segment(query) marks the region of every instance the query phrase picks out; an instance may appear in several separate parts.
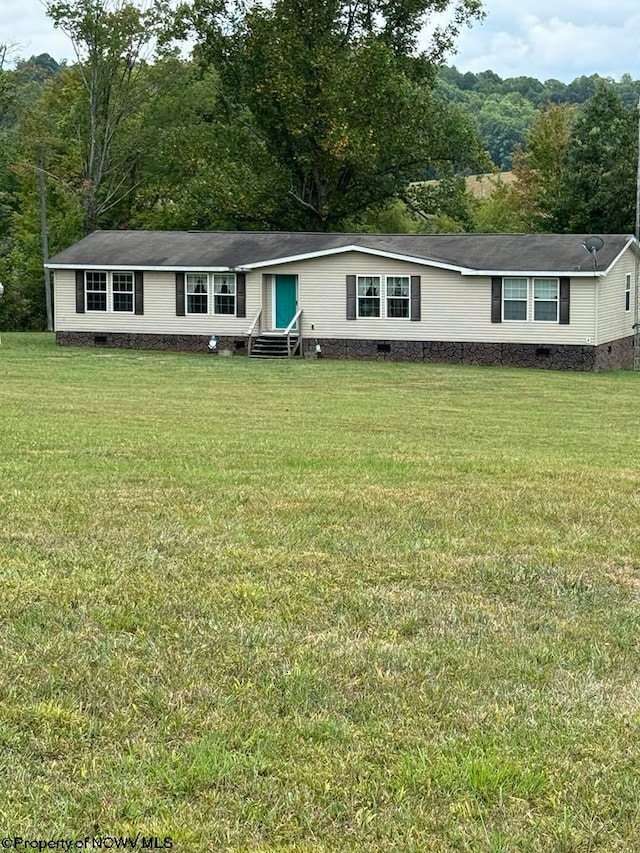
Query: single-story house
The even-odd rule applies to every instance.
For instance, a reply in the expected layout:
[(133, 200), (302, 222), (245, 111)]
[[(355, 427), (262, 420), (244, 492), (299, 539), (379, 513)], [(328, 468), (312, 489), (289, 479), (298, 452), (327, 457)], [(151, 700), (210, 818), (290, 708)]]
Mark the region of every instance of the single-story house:
[(492, 234), (381, 235), (324, 233), (97, 231), (50, 259), (48, 266), (54, 271), (55, 325), (58, 344), (169, 349), (205, 350), (213, 335), (219, 351), (256, 355), (321, 353), (324, 357), (378, 359), (599, 370), (633, 366), (637, 242), (632, 235), (610, 235)]

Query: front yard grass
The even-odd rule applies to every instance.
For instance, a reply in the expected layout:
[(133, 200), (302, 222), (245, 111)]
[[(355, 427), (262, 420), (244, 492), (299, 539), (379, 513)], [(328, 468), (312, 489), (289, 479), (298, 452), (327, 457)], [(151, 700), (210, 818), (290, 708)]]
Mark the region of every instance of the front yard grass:
[(3, 335), (0, 355), (0, 834), (39, 838), (136, 835), (172, 836), (174, 849), (181, 851), (632, 851), (640, 849), (640, 545), (640, 376), (632, 373), (597, 375), (451, 366), (317, 361), (262, 362), (202, 355), (56, 348), (50, 335)]

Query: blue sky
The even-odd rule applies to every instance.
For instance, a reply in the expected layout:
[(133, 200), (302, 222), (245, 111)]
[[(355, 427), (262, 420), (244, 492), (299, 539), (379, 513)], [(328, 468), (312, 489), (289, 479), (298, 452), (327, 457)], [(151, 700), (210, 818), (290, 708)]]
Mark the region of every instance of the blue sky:
[[(458, 42), (458, 52), (448, 60), (462, 71), (493, 70), (502, 77), (526, 75), (542, 79), (556, 78), (568, 82), (578, 76), (596, 73), (618, 79), (624, 73), (630, 73), (634, 79), (640, 78), (640, 53), (637, 46), (640, 33), (640, 0), (491, 0), (485, 0), (487, 15), (484, 21), (463, 32)], [(0, 43), (17, 44), (16, 54), (22, 56), (47, 52), (57, 59), (73, 59), (73, 50), (63, 34), (55, 30), (44, 12), (44, 4), (38, 0), (0, 0)]]

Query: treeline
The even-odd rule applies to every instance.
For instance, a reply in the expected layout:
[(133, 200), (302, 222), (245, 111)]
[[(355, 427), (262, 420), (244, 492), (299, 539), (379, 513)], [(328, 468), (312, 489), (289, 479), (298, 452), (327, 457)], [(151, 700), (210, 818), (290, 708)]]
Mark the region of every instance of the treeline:
[[(170, 13), (163, 0), (140, 7), (125, 0), (68, 0), (47, 5), (50, 18), (72, 39), (79, 61), (68, 66), (43, 55), (11, 66), (0, 48), (0, 280), (6, 286), (0, 309), (0, 329), (40, 329), (46, 326), (42, 257), (44, 232), (52, 254), (97, 228), (383, 231), (398, 232), (535, 230), (632, 231), (636, 141), (631, 95), (637, 83), (584, 78), (566, 86), (557, 81), (503, 80), (491, 72), (467, 75), (442, 65), (461, 27), (482, 15), (478, 0), (450, 0), (453, 25), (437, 31), (426, 51), (416, 49), (425, 14), (442, 11), (444, 0), (371, 0), (366, 5), (342, 0), (275, 0), (270, 6), (195, 0)], [(466, 186), (465, 176), (494, 168), (512, 164), (516, 181), (479, 200)], [(176, 47), (187, 38), (194, 47), (189, 58), (182, 57)]]
[(585, 105), (595, 94), (599, 87), (606, 86), (612, 89), (626, 108), (635, 109), (640, 97), (640, 82), (627, 74), (617, 81), (594, 74), (590, 76), (581, 76), (567, 84), (555, 79), (550, 79), (543, 82), (528, 76), (503, 79), (490, 70), (475, 74), (470, 72), (462, 73), (454, 67), (443, 66), (439, 71), (436, 89), (437, 95), (450, 103), (461, 107), (473, 118), (495, 166), (504, 171), (512, 168), (515, 148), (524, 146), (528, 133), (542, 110), (553, 104)]

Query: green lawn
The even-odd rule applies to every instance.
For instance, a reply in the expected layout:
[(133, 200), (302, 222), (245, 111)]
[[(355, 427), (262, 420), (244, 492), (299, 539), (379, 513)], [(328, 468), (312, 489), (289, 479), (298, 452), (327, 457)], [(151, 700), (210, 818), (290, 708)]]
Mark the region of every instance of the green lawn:
[(55, 347), (51, 335), (5, 335), (0, 352), (0, 835), (49, 838), (136, 834), (170, 836), (177, 851), (609, 851), (640, 850), (640, 374), (594, 375), (490, 368), (320, 361), (262, 362), (212, 356)]

